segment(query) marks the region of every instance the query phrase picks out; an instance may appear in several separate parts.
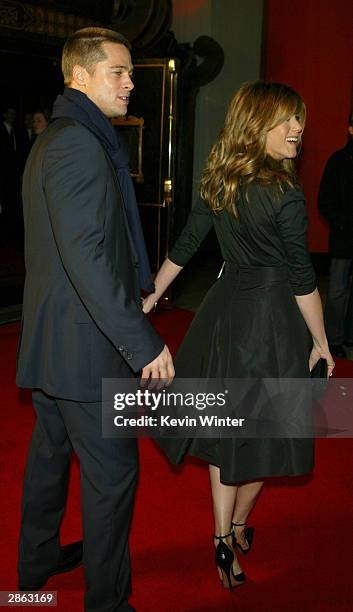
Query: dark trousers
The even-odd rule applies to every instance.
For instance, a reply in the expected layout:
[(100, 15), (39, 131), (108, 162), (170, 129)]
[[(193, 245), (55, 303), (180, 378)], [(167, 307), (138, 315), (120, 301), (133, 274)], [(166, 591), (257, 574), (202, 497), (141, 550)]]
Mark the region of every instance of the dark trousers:
[(82, 403), (50, 397), (40, 391), (33, 391), (33, 403), (37, 418), (32, 437), (24, 478), (22, 518), (19, 547), (19, 577), (28, 582), (32, 577), (35, 581), (46, 575), (55, 567), (59, 554), (59, 529), (66, 503), (70, 457), (73, 449), (80, 459), (81, 487), (81, 499), (84, 549), (83, 562), (87, 589), (85, 595), (85, 612), (114, 612), (118, 610), (133, 610), (126, 602), (131, 588), (128, 536), (138, 469), (137, 443), (134, 439), (106, 439), (101, 436), (101, 403)]
[(353, 284), (350, 277), (352, 264), (352, 259), (341, 259), (331, 258), (329, 282), (325, 310), (325, 320), (328, 339), (330, 344), (343, 344), (344, 341), (353, 342)]

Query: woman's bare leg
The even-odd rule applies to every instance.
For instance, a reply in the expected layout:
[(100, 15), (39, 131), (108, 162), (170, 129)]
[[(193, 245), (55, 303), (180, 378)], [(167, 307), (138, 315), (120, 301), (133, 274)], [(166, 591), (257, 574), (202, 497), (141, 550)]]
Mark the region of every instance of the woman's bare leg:
[[(252, 482), (241, 484), (237, 487), (236, 497), (234, 507), (233, 515), (231, 521), (234, 523), (246, 523), (248, 516), (253, 508), (264, 483), (263, 481), (255, 481)], [(235, 527), (236, 539), (244, 549), (249, 548), (244, 533), (245, 526)]]
[[(220, 471), (218, 467), (210, 465), (209, 468), (213, 507), (215, 526), (215, 535), (225, 535), (231, 533), (231, 523), (234, 512), (235, 502), (237, 494), (237, 486), (223, 484), (220, 480)], [(235, 575), (238, 574), (242, 571), (235, 554), (234, 557), (233, 570)], [(230, 536), (223, 540), (233, 552), (232, 541), (232, 537)], [(216, 547), (219, 541), (215, 540), (215, 545)], [(221, 579), (223, 574), (219, 571)]]

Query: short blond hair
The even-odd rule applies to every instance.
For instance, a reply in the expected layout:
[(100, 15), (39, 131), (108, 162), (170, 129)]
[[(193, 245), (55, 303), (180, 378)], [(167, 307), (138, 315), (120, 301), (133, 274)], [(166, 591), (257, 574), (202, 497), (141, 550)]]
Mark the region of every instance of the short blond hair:
[(121, 34), (110, 29), (95, 27), (88, 27), (79, 30), (70, 35), (65, 44), (63, 49), (61, 66), (65, 85), (69, 85), (72, 80), (74, 66), (79, 65), (85, 68), (89, 73), (97, 63), (107, 58), (102, 45), (105, 41), (123, 45), (131, 51), (131, 46), (128, 40)]

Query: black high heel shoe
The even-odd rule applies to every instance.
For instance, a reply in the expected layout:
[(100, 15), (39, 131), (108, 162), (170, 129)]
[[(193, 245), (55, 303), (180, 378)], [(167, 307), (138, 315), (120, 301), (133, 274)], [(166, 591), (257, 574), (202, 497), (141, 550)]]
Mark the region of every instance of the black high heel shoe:
[[(215, 561), (222, 573), (222, 581), (223, 587), (228, 588), (231, 592), (234, 587), (243, 585), (246, 579), (244, 572), (236, 574), (235, 575), (233, 570), (234, 554), (232, 550), (222, 540), (231, 536), (233, 532), (222, 536), (214, 536), (215, 539), (219, 541), (215, 553)], [(225, 582), (225, 577), (227, 580), (227, 585)]]
[(254, 527), (245, 527), (244, 532), (245, 539), (248, 545), (247, 548), (242, 547), (238, 541), (236, 537), (235, 527), (240, 527), (245, 525), (247, 523), (235, 523), (231, 522), (232, 530), (233, 544), (234, 548), (238, 548), (242, 554), (247, 555), (251, 549), (253, 541), (254, 533), (255, 530)]

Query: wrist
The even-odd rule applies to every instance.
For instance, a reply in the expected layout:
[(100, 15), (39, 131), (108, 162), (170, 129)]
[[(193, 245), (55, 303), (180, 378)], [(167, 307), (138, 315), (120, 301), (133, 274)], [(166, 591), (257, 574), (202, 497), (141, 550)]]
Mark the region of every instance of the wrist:
[(313, 339), (313, 344), (314, 348), (320, 352), (328, 350), (328, 343), (327, 338), (323, 339)]
[(157, 301), (158, 298), (157, 297), (156, 291), (153, 293), (149, 293), (144, 299), (144, 301), (148, 301), (149, 302), (153, 301)]

